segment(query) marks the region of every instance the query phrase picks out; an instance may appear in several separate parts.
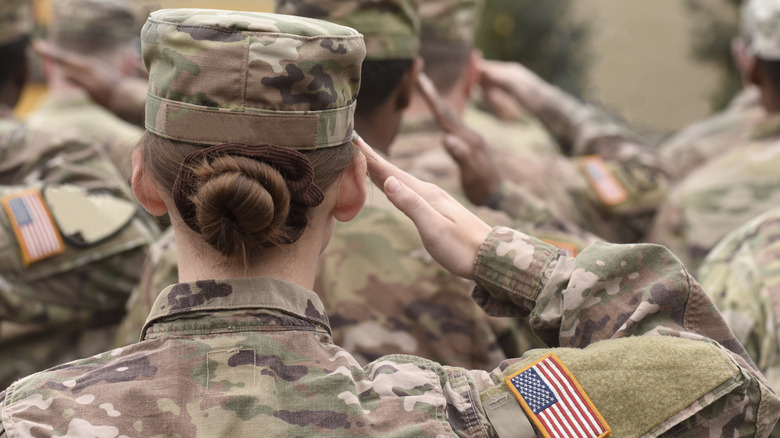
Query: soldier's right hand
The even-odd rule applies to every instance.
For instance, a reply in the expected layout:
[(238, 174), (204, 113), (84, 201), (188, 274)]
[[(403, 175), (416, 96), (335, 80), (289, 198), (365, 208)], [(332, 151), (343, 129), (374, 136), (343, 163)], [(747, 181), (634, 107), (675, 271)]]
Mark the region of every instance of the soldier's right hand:
[(446, 269), (456, 275), (466, 278), (471, 278), (475, 258), (480, 247), (491, 231), (491, 227), (472, 213), (438, 186), (420, 180), (393, 165), (374, 152), (361, 138), (355, 142), (366, 157), (370, 178), (382, 190), (393, 204), (413, 221), (429, 254)]
[(534, 113), (540, 109), (543, 103), (544, 90), (551, 86), (529, 69), (516, 62), (481, 60), (478, 66), (480, 85), (485, 93), (489, 94), (495, 88), (502, 90), (515, 98), (520, 106)]

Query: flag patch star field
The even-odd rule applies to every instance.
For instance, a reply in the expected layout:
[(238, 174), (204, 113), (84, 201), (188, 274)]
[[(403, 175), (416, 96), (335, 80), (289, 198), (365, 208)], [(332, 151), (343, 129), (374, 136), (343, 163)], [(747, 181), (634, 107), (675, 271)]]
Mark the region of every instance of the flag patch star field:
[(599, 438), (611, 435), (611, 431), (603, 418), (574, 377), (556, 355), (551, 353), (522, 370), (506, 378), (505, 382), (518, 400), (531, 421), (545, 438)]

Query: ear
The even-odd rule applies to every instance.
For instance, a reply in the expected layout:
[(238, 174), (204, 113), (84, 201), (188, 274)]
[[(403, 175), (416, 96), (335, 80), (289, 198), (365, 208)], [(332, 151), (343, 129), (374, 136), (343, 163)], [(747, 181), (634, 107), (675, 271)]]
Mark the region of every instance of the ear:
[(132, 160), (132, 176), (131, 183), (133, 192), (136, 198), (147, 211), (154, 216), (160, 216), (168, 212), (168, 208), (162, 200), (156, 183), (143, 173), (143, 157), (140, 149), (134, 149), (131, 156)]
[(410, 102), (415, 89), (417, 77), (423, 69), (424, 65), (424, 60), (419, 56), (414, 59), (411, 66), (404, 75), (398, 87), (396, 102), (396, 108), (399, 110), (403, 110), (407, 108)]
[(367, 196), (366, 177), (367, 172), (365, 156), (361, 153), (356, 153), (351, 166), (344, 173), (341, 177), (336, 202), (333, 211), (334, 218), (342, 222), (347, 222), (354, 218), (364, 205)]

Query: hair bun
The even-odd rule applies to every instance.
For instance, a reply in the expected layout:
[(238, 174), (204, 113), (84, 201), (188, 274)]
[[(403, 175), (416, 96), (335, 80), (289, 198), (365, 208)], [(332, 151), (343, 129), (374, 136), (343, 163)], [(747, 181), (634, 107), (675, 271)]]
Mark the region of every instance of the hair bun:
[(229, 256), (240, 256), (250, 258), (264, 247), (280, 244), (288, 240), (285, 224), (290, 212), (290, 194), (283, 176), (270, 165), (249, 158), (226, 155), (203, 161), (192, 170), (198, 178), (200, 184), (191, 197), (196, 213), (196, 220), (205, 240), (223, 254)]

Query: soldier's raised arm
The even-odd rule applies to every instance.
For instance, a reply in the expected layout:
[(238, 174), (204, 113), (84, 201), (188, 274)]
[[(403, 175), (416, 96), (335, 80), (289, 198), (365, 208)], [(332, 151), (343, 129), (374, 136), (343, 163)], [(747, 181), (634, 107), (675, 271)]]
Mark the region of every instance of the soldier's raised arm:
[[(563, 357), (579, 378), (587, 380), (586, 391), (600, 391), (598, 384), (611, 389), (593, 396), (616, 436), (638, 436), (636, 426), (660, 434), (668, 430), (688, 436), (695, 430), (725, 433), (737, 432), (766, 436), (778, 417), (778, 400), (699, 285), (674, 255), (661, 245), (595, 243), (573, 259), (554, 247), (525, 234), (506, 228), (487, 229), (486, 225), (458, 206), (442, 190), (409, 176), (363, 147), (374, 182), (383, 186), (388, 198), (416, 223), (428, 251), (449, 270), (477, 281), (473, 296), (487, 313), (497, 316), (529, 316), (533, 330), (551, 347), (570, 347), (543, 350)], [(503, 427), (510, 429), (508, 418), (522, 414), (515, 404), (506, 402), (514, 393), (505, 378), (515, 378), (544, 354), (530, 352), (521, 358), (506, 361), (489, 376), (480, 372), (472, 372), (485, 414), (500, 434)], [(665, 393), (670, 394), (680, 409), (673, 409), (648, 401)], [(692, 370), (701, 370), (699, 381), (684, 377)], [(639, 385), (631, 379), (649, 379)], [(525, 411), (530, 420), (538, 417)], [(619, 356), (628, 362), (613, 361)], [(600, 344), (604, 340), (620, 341)]]

